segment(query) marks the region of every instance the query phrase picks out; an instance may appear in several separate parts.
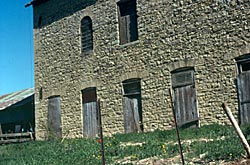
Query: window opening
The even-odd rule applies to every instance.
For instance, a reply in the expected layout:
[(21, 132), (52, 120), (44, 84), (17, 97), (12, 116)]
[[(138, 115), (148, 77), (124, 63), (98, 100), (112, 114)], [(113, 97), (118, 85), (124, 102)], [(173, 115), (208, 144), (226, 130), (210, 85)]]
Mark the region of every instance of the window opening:
[(124, 121), (124, 125), (125, 133), (136, 132), (141, 132), (143, 131), (142, 110), (141, 92), (141, 88), (140, 79), (131, 79), (123, 82), (123, 103)]
[(119, 30), (120, 44), (123, 44), (131, 42), (138, 40), (138, 32), (137, 17), (136, 4), (136, 0), (129, 0), (125, 1), (121, 1), (117, 3), (118, 7), (119, 21)]
[(39, 100), (42, 100), (43, 98), (43, 89), (44, 88), (40, 87), (39, 92)]
[(83, 114), (83, 132), (85, 136), (90, 137), (96, 137), (96, 136), (98, 133), (99, 122), (98, 121), (98, 111), (96, 89), (95, 87), (93, 88), (88, 88), (84, 90), (82, 90), (82, 96)]
[(85, 17), (81, 20), (81, 38), (82, 54), (85, 55), (92, 54), (93, 52), (93, 34), (92, 25), (92, 21), (90, 17), (87, 16)]
[(250, 55), (241, 57), (243, 59), (236, 59), (237, 63), (238, 70), (239, 74), (243, 72), (250, 71)]

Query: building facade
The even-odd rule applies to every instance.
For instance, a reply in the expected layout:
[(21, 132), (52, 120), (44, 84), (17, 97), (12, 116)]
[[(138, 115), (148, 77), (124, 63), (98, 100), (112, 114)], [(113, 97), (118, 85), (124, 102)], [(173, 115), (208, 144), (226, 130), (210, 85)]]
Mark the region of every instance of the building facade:
[(226, 101), (241, 124), (248, 123), (249, 110), (250, 90), (246, 84), (250, 82), (249, 74), (250, 64), (250, 0), (233, 0), (229, 1), (217, 0), (78, 0), (34, 0), (29, 5), (33, 5), (34, 17), (35, 72), (36, 135), (38, 139), (45, 139), (51, 130), (59, 137), (91, 137), (96, 136), (98, 129), (98, 113), (97, 109), (101, 109), (104, 135), (110, 135), (116, 133), (148, 131), (159, 129), (169, 129), (173, 127), (173, 117), (169, 90), (171, 88), (177, 121), (179, 126), (197, 126), (215, 123), (224, 124), (229, 122), (221, 107), (221, 103)]

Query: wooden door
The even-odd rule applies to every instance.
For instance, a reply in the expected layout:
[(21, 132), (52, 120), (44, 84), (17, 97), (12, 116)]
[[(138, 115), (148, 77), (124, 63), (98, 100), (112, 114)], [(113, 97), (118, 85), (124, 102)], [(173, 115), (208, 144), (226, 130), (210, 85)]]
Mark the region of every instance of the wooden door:
[(98, 135), (97, 118), (97, 107), (96, 102), (88, 102), (83, 104), (84, 108), (83, 106), (84, 112), (84, 134), (88, 137), (96, 137), (97, 133)]
[(58, 138), (61, 138), (62, 136), (61, 119), (60, 102), (60, 97), (58, 96), (54, 97), (49, 98), (48, 103), (48, 126), (49, 132), (52, 134), (49, 136), (54, 136)]
[(174, 108), (176, 117), (177, 125), (183, 127), (198, 126), (198, 114), (197, 109), (196, 94), (194, 76), (194, 72), (193, 68), (182, 68), (179, 70), (177, 70), (172, 73), (172, 84), (174, 92)]
[(97, 101), (96, 90), (95, 88), (91, 88), (83, 91), (83, 127), (84, 135), (88, 137), (96, 137), (96, 136), (98, 133), (98, 116)]
[[(176, 119), (178, 126), (182, 126), (186, 124), (192, 124), (192, 122), (196, 122), (198, 121), (198, 116), (197, 112), (196, 99), (195, 89), (193, 85), (187, 85), (189, 86), (179, 87), (174, 89), (174, 97), (175, 95), (174, 101), (175, 109)], [(194, 123), (196, 124), (198, 123)]]
[(237, 81), (238, 94), (239, 108), (239, 121), (241, 125), (248, 124), (250, 123), (250, 72), (248, 71), (249, 72), (244, 72), (239, 75), (238, 74)]
[(124, 119), (124, 123), (125, 133), (137, 132), (141, 132), (142, 130), (142, 115), (141, 100), (140, 96), (127, 96), (123, 97), (123, 103)]

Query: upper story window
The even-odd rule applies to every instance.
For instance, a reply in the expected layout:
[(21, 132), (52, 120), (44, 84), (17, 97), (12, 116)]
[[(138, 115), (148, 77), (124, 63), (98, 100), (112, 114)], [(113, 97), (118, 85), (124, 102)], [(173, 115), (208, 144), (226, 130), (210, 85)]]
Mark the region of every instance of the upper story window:
[(119, 23), (119, 30), (120, 44), (124, 44), (138, 40), (138, 30), (137, 19), (136, 4), (136, 0), (121, 0), (116, 4), (118, 5)]
[(81, 20), (81, 42), (82, 54), (85, 55), (92, 54), (93, 52), (93, 34), (92, 25), (92, 21), (90, 17), (87, 16), (85, 17)]

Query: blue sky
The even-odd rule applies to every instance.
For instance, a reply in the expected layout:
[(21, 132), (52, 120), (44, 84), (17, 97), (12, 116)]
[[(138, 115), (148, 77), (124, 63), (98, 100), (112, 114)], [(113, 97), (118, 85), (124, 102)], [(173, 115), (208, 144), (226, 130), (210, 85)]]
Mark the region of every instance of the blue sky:
[(32, 0), (0, 0), (0, 95), (1, 95), (28, 88), (33, 87), (34, 85), (34, 68), (33, 61), (34, 57), (33, 42), (33, 15), (32, 6), (26, 8), (23, 6)]

